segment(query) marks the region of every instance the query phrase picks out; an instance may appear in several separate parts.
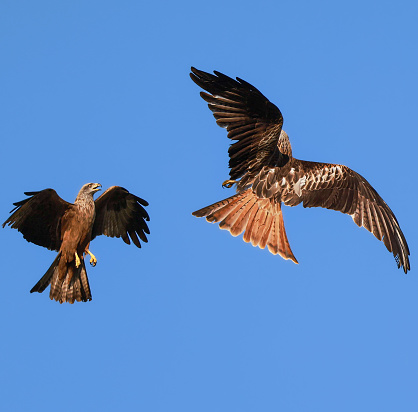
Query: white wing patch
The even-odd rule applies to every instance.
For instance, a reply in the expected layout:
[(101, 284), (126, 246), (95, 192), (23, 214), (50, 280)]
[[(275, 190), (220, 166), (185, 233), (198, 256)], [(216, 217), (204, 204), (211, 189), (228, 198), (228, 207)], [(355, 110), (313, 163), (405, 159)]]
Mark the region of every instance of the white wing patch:
[(295, 184), (294, 186), (294, 190), (297, 195), (297, 196), (301, 197), (302, 193), (302, 190), (306, 183), (306, 176), (304, 176), (298, 180)]

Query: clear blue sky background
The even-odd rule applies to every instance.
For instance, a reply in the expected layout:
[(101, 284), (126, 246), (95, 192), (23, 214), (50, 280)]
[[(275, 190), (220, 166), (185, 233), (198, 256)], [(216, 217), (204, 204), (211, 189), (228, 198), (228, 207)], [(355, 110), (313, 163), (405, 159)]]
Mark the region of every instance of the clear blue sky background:
[[(417, 22), (418, 8), (415, 1), (205, 1), (150, 2), (132, 1), (2, 1), (0, 6), (1, 150), (1, 215), (4, 222), (14, 202), (24, 198), (23, 192), (52, 187), (66, 200), (73, 201), (83, 183), (100, 181), (105, 188), (117, 184), (150, 201), (150, 241), (140, 250), (117, 239), (100, 237), (91, 244), (99, 265), (88, 270), (94, 301), (63, 306), (49, 300), (48, 294), (28, 293), (52, 262), (56, 253), (26, 242), (21, 234), (8, 228), (0, 230), (1, 276), (0, 404), (4, 411), (59, 410), (222, 412), (227, 411), (418, 411), (418, 279), (414, 261), (417, 246), (416, 189), (418, 83)], [(346, 164), (366, 177), (394, 211), (410, 245), (412, 272), (405, 276), (381, 242), (340, 213), (320, 209), (284, 208), (284, 218), (288, 236), (299, 265), (262, 251), (195, 217), (190, 212), (233, 194), (220, 185), (228, 177), (226, 132), (217, 126), (188, 73), (191, 65), (206, 71), (218, 70), (251, 82), (281, 109), (296, 158)]]

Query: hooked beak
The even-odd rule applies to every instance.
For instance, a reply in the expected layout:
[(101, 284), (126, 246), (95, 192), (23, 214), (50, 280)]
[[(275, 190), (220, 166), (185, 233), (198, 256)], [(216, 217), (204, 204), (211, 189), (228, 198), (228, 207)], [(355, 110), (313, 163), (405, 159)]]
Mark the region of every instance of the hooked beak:
[(98, 183), (93, 187), (93, 191), (95, 192), (100, 191), (102, 186), (102, 185)]

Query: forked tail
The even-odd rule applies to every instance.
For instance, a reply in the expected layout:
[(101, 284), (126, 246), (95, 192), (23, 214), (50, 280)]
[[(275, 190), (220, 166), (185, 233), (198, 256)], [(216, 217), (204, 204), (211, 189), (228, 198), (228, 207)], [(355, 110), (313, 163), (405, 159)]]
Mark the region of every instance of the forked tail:
[(293, 262), (298, 263), (292, 252), (286, 235), (280, 203), (274, 202), (274, 200), (263, 198), (258, 198), (250, 188), (245, 191), (194, 212), (193, 215), (197, 217), (205, 217), (208, 222), (220, 222), (219, 228), (228, 230), (234, 236), (238, 236), (245, 230), (243, 239), (246, 243), (251, 242), (253, 246), (259, 246), (262, 250), (267, 246), (269, 250), (272, 254), (278, 254), (285, 259), (291, 259)]
[[(44, 275), (31, 290), (30, 293), (37, 292), (42, 293), (51, 283), (50, 298), (51, 300), (55, 300), (61, 303), (66, 302), (73, 303), (76, 301), (88, 301), (92, 299), (87, 275), (85, 266), (84, 259), (81, 259), (81, 264), (77, 269), (75, 266), (75, 262), (61, 262), (61, 252), (59, 252), (52, 264)], [(60, 276), (60, 270), (62, 273)]]

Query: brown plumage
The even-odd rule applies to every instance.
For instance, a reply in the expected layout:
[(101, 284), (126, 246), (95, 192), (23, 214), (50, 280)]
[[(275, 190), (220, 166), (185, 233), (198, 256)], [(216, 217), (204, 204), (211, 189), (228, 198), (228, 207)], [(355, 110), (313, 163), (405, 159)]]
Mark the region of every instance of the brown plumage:
[(60, 302), (88, 301), (92, 299), (84, 261), (84, 254), (90, 254), (90, 262), (94, 267), (97, 261), (89, 249), (89, 244), (95, 237), (103, 234), (112, 237), (122, 237), (125, 243), (130, 244), (130, 238), (137, 247), (141, 247), (138, 236), (143, 242), (147, 242), (146, 234), (150, 234), (146, 221), (150, 221), (148, 214), (143, 207), (149, 205), (146, 201), (130, 193), (122, 187), (114, 186), (105, 191), (95, 202), (93, 198), (94, 193), (100, 190), (101, 185), (97, 183), (88, 183), (82, 187), (73, 205), (60, 198), (53, 189), (47, 189), (37, 192), (25, 192), (28, 198), (22, 201), (14, 203), (16, 207), (11, 211), (12, 215), (3, 223), (3, 228), (7, 224), (21, 232), (26, 240), (49, 249), (58, 251), (56, 258), (48, 270), (31, 291), (42, 293), (50, 283), (50, 298)]
[(356, 224), (364, 227), (385, 244), (396, 260), (398, 268), (402, 266), (405, 273), (410, 269), (408, 245), (396, 218), (390, 208), (368, 182), (362, 176), (345, 166), (341, 165), (304, 161), (293, 158), (290, 142), (287, 134), (282, 130), (283, 118), (279, 109), (273, 104), (252, 85), (239, 78), (235, 80), (215, 70), (215, 75), (198, 70), (192, 67), (190, 77), (199, 86), (209, 93), (201, 92), (201, 96), (207, 103), (215, 118), (218, 125), (227, 129), (228, 137), (234, 141), (229, 148), (230, 180), (225, 181), (223, 186), (230, 187), (235, 183), (237, 194), (192, 213), (198, 217), (205, 217), (210, 222), (220, 222), (220, 228), (229, 230), (234, 237), (244, 232), (243, 240), (263, 249), (267, 246), (271, 253), (279, 255), (298, 263), (291, 250), (285, 231), (281, 207), (282, 203), (288, 206), (295, 206), (302, 203), (304, 207), (320, 207), (336, 210), (351, 216)]

